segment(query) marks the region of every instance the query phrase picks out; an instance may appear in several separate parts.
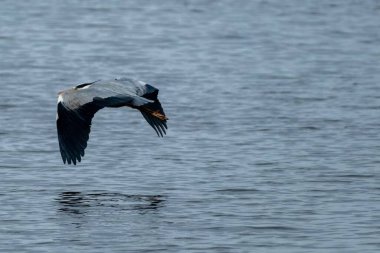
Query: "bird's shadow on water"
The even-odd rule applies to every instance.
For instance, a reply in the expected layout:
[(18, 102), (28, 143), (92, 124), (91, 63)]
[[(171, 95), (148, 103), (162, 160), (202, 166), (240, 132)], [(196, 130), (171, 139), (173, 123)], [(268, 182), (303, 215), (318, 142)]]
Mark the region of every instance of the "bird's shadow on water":
[(133, 212), (141, 214), (144, 214), (155, 211), (164, 206), (166, 199), (164, 195), (134, 195), (111, 192), (90, 192), (86, 193), (82, 192), (68, 192), (70, 191), (60, 193), (57, 198), (59, 212), (79, 216), (77, 217), (85, 216), (90, 212), (100, 213), (105, 212), (109, 213), (122, 212)]

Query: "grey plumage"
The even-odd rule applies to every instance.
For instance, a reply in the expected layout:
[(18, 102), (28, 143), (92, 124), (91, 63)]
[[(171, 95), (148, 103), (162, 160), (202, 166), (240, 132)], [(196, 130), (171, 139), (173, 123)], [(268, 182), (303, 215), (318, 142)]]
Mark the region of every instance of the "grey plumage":
[(59, 92), (57, 110), (57, 130), (60, 150), (63, 162), (69, 164), (79, 162), (84, 155), (84, 151), (87, 146), (91, 125), (92, 118), (97, 111), (105, 107), (111, 107), (115, 108), (125, 106), (139, 110), (143, 116), (156, 132), (158, 136), (162, 136), (166, 134), (167, 124), (166, 125), (167, 118), (157, 97), (158, 93), (158, 89), (148, 84), (135, 80), (126, 78), (104, 81), (97, 81), (90, 83), (85, 83), (69, 89)]

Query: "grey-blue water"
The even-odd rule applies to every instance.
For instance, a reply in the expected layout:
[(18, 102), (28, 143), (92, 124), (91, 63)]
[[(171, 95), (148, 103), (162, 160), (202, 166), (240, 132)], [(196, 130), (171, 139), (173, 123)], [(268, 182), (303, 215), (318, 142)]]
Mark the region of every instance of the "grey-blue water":
[[(274, 1), (73, 1), (12, 1), (0, 1), (0, 252), (244, 252), (380, 252), (380, 1)], [(80, 83), (123, 76), (135, 77), (159, 88), (161, 101), (169, 118), (167, 137), (159, 138), (138, 112), (128, 109), (104, 109), (95, 116), (85, 158), (77, 167), (63, 165), (59, 152), (55, 125), (57, 92)]]

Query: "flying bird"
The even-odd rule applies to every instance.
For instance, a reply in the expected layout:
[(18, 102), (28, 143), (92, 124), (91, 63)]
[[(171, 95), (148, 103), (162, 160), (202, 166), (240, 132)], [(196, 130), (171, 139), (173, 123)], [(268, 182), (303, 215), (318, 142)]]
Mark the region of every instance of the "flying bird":
[(106, 107), (116, 108), (125, 106), (139, 110), (145, 119), (152, 127), (156, 131), (157, 135), (162, 137), (166, 134), (167, 124), (167, 118), (157, 97), (159, 90), (152, 86), (141, 81), (126, 78), (103, 81), (99, 80), (94, 82), (81, 84), (69, 89), (58, 92), (57, 113), (57, 119), (56, 121), (60, 152), (64, 163), (76, 165), (77, 161), (81, 163), (81, 157), (84, 156), (90, 131), (92, 118), (97, 111)]

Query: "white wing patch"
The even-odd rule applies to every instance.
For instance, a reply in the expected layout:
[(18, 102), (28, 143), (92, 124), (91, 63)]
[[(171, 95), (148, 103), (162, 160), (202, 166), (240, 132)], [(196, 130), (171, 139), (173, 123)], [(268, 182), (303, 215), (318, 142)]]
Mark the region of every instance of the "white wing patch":
[(62, 94), (59, 94), (57, 103), (63, 102), (63, 98)]
[(76, 90), (80, 90), (89, 89), (87, 88), (91, 87), (91, 85), (87, 85), (81, 88), (75, 88)]

